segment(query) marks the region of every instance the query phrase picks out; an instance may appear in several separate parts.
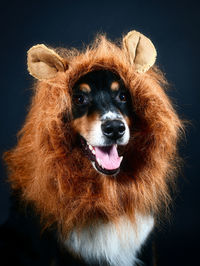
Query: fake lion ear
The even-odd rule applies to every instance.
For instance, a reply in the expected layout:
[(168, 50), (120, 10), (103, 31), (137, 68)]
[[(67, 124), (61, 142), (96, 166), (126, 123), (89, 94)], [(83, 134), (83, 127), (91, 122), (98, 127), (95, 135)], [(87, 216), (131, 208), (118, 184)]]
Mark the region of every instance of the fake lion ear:
[(37, 79), (42, 80), (50, 79), (55, 77), (58, 72), (64, 72), (67, 68), (67, 66), (65, 60), (61, 57), (53, 50), (48, 48), (43, 44), (39, 44), (35, 46), (34, 46), (28, 50), (27, 54), (27, 58), (28, 70), (31, 75)]
[(129, 57), (130, 63), (134, 65), (136, 70), (138, 73), (142, 73), (146, 72), (149, 68), (153, 66), (156, 60), (157, 53), (155, 48), (153, 44), (150, 39), (149, 39), (142, 34), (136, 31), (130, 31), (123, 39), (123, 47), (128, 57)]

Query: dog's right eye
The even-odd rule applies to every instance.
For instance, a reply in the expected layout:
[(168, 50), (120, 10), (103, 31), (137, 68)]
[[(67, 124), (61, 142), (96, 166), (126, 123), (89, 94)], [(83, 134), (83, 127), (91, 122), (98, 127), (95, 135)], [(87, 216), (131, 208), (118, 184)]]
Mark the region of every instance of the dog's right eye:
[(74, 95), (73, 97), (73, 101), (75, 104), (80, 106), (81, 105), (87, 105), (89, 100), (87, 96), (80, 94), (81, 95), (77, 94), (79, 95)]

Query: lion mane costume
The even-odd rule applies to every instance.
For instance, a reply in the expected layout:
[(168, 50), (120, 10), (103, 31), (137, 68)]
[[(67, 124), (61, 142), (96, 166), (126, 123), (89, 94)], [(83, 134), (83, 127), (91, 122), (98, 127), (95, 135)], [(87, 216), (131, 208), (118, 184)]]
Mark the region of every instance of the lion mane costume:
[[(13, 189), (19, 191), (23, 200), (32, 204), (40, 215), (45, 228), (56, 225), (62, 242), (73, 254), (81, 257), (88, 262), (99, 262), (104, 261), (111, 265), (133, 265), (136, 261), (136, 254), (152, 229), (156, 219), (162, 211), (167, 208), (170, 200), (169, 190), (174, 181), (178, 161), (177, 150), (177, 142), (182, 128), (182, 124), (173, 108), (171, 103), (165, 92), (166, 82), (160, 70), (154, 65), (156, 58), (156, 51), (151, 41), (139, 32), (131, 31), (123, 39), (122, 44), (114, 44), (101, 35), (97, 37), (93, 43), (82, 51), (74, 49), (56, 49), (48, 48), (42, 44), (34, 46), (28, 51), (28, 69), (31, 75), (38, 80), (33, 87), (34, 93), (30, 109), (23, 127), (19, 133), (19, 138), (16, 147), (5, 154), (5, 159), (8, 166), (9, 180)], [(72, 102), (72, 88), (79, 78), (92, 71), (103, 69), (109, 70), (119, 75), (130, 92), (133, 108), (136, 115), (131, 126), (131, 136), (125, 152), (121, 171), (117, 176), (113, 177), (100, 174), (94, 169), (77, 144), (76, 133), (72, 125), (73, 119), (71, 110)]]

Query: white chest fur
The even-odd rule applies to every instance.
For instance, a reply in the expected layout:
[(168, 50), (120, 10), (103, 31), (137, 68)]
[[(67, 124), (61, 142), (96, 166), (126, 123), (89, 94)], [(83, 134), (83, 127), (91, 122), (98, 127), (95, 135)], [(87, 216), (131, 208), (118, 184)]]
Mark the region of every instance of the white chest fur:
[(101, 224), (93, 226), (87, 227), (80, 231), (72, 231), (68, 239), (64, 243), (66, 247), (74, 253), (81, 256), (85, 261), (89, 263), (96, 262), (106, 262), (112, 266), (133, 266), (137, 260), (136, 256), (141, 246), (151, 231), (154, 224), (154, 220), (152, 216), (143, 216), (138, 214), (136, 218), (135, 224), (132, 224), (128, 218), (124, 217), (120, 218), (117, 226), (111, 223), (105, 224)]

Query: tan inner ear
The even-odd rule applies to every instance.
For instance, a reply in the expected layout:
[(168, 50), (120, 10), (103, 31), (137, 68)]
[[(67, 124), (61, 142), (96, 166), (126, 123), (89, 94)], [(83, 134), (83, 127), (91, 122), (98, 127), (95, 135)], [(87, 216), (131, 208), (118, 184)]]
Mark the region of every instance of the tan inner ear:
[(43, 44), (39, 44), (39, 45), (34, 46), (30, 49), (29, 50), (27, 54), (27, 58), (28, 70), (31, 75), (40, 80), (50, 79), (55, 77), (58, 71), (62, 71), (61, 72), (66, 70), (66, 64), (63, 58), (62, 58), (53, 50), (48, 48), (44, 45)]
[(147, 71), (151, 66), (153, 66), (156, 60), (157, 53), (155, 48), (153, 44), (150, 39), (149, 39), (142, 34), (136, 31), (130, 31), (123, 39), (123, 47), (125, 51), (129, 58), (131, 64), (135, 65), (135, 68), (138, 73), (143, 73)]

